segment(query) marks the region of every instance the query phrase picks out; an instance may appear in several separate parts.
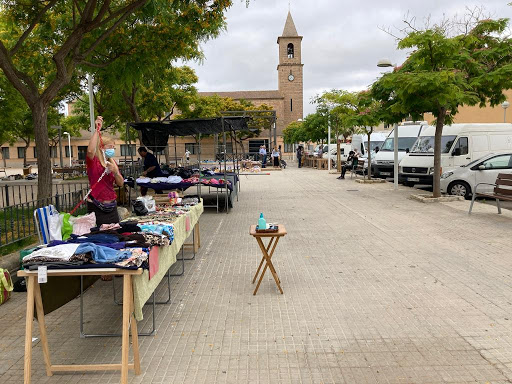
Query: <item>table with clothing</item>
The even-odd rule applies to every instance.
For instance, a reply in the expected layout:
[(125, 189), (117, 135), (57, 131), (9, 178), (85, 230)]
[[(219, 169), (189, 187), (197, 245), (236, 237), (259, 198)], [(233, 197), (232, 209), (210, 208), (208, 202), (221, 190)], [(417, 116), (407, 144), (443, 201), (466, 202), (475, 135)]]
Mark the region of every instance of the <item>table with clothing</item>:
[[(203, 210), (203, 203), (196, 197), (185, 200), (186, 204), (157, 206), (157, 211), (144, 216), (132, 216), (118, 223), (96, 226), (94, 213), (73, 219), (72, 234), (67, 230), (60, 239), (53, 239), (47, 244), (34, 248), (24, 256), (22, 262), (25, 269), (34, 270), (43, 265), (50, 269), (103, 268), (144, 269), (142, 275), (133, 277), (133, 288), (136, 319), (142, 320), (142, 308), (167, 271), (176, 261), (177, 254), (198, 223)], [(150, 265), (153, 259), (158, 266), (155, 274), (149, 277)], [(157, 260), (149, 256), (158, 247)], [(53, 225), (51, 221), (48, 225)]]
[[(207, 172), (202, 171), (200, 177), (198, 172), (193, 173), (192, 176), (185, 179), (178, 175), (164, 176), (152, 178), (142, 176), (135, 180), (136, 184), (142, 188), (148, 189), (152, 189), (157, 193), (163, 193), (164, 191), (177, 190), (185, 191), (189, 188), (196, 186), (214, 188), (218, 190), (227, 189), (228, 193), (228, 203), (231, 208), (232, 206), (239, 190), (235, 187), (239, 181), (238, 175), (234, 172), (222, 173)], [(126, 184), (133, 187), (136, 185), (133, 181), (127, 181)]]
[[(66, 225), (59, 221), (50, 219), (45, 222), (50, 236), (48, 244), (43, 244), (24, 253), (22, 261), (23, 268), (18, 275), (27, 278), (27, 314), (25, 342), (25, 382), (31, 383), (32, 319), (36, 307), (47, 375), (51, 376), (55, 372), (103, 370), (121, 370), (121, 383), (127, 383), (128, 369), (134, 369), (136, 374), (141, 373), (136, 322), (143, 319), (143, 307), (156, 289), (169, 269), (177, 261), (176, 257), (188, 237), (194, 232), (195, 238), (199, 237), (198, 225), (203, 209), (202, 201), (196, 196), (177, 198), (173, 198), (158, 207), (148, 215), (130, 217), (118, 223), (97, 225), (94, 212), (80, 217), (74, 217), (54, 211), (51, 216), (56, 216), (66, 221)], [(48, 313), (57, 308), (52, 302), (48, 308), (46, 301), (54, 298), (55, 290), (49, 295), (43, 293), (48, 284), (39, 284), (38, 277), (41, 267), (47, 268), (48, 282), (53, 281), (107, 275), (122, 275), (123, 281), (122, 364), (56, 365), (51, 363), (44, 317)], [(128, 363), (129, 333), (131, 333), (134, 357), (132, 364)], [(72, 299), (68, 293), (66, 302)], [(74, 290), (65, 287), (60, 290)]]

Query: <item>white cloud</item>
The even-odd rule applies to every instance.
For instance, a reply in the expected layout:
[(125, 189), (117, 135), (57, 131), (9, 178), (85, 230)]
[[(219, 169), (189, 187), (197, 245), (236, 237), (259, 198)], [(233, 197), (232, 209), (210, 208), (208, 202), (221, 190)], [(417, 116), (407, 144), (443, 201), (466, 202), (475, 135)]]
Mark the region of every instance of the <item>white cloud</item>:
[[(335, 88), (354, 90), (365, 89), (381, 74), (376, 65), (377, 60), (386, 57), (399, 64), (406, 58), (406, 52), (396, 50), (395, 39), (378, 28), (381, 27), (401, 27), (404, 15), (415, 16), (418, 24), (431, 15), (432, 20), (439, 21), (443, 16), (452, 17), (456, 14), (464, 14), (466, 7), (471, 8), (483, 5), (459, 0), (431, 0), (427, 2), (420, 0), (381, 1), (371, 0), (362, 1), (344, 0), (292, 0), (291, 11), (298, 33), (304, 36), (302, 48), (302, 60), (304, 64), (304, 114), (314, 112), (314, 106), (309, 103), (311, 97), (324, 90)], [(278, 53), (277, 38), (282, 32), (288, 10), (288, 0), (251, 0), (249, 8), (245, 8), (245, 1), (233, 0), (234, 4), (227, 14), (227, 30), (216, 39), (203, 44), (205, 59), (202, 64), (189, 63), (196, 71), (199, 77), (198, 87), (200, 91), (262, 90), (277, 89), (277, 75)], [(507, 6), (506, 1), (486, 0), (485, 9), (496, 17), (512, 14), (512, 7)]]

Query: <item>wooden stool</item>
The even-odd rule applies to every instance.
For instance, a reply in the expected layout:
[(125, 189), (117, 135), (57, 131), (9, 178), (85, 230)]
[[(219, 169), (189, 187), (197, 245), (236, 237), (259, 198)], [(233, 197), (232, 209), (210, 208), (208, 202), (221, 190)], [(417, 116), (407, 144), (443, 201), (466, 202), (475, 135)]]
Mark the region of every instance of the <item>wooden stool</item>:
[[(250, 228), (250, 235), (255, 238), (259, 245), (263, 255), (256, 273), (252, 282), (254, 284), (262, 267), (264, 262), (266, 262), (255, 289), (253, 295), (256, 295), (268, 266), (280, 291), (282, 295), (283, 293), (277, 273), (271, 260), (272, 256), (281, 237), (284, 237), (287, 233), (284, 225), (280, 224), (279, 223), (277, 232), (256, 232), (256, 225), (252, 225)], [(265, 237), (270, 238), (270, 241), (267, 247), (264, 246), (262, 239)], [(268, 253), (271, 247), (272, 247), (271, 253)]]

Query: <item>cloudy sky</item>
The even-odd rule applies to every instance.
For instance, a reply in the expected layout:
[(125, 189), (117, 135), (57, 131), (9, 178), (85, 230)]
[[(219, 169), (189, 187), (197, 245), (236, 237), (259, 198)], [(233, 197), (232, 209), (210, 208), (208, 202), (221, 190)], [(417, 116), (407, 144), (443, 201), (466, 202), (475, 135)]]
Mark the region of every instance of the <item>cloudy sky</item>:
[[(406, 56), (406, 52), (396, 50), (396, 39), (378, 28), (402, 28), (405, 15), (415, 16), (417, 24), (422, 24), (425, 18), (430, 16), (433, 21), (441, 20), (444, 16), (464, 15), (466, 7), (472, 8), (484, 5), (486, 12), (495, 17), (512, 17), (512, 7), (507, 6), (508, 0), (488, 0), (474, 3), (457, 0), (403, 0), (397, 1), (357, 0), (291, 0), (291, 11), (298, 33), (303, 36), (302, 59), (304, 66), (304, 115), (314, 112), (315, 107), (310, 104), (311, 97), (325, 90), (335, 88), (351, 90), (363, 90), (378, 77), (382, 71), (375, 65), (380, 58), (388, 58), (394, 63), (402, 63)], [(233, 0), (233, 6), (227, 13), (227, 29), (216, 39), (203, 44), (205, 59), (203, 63), (189, 63), (196, 71), (199, 77), (198, 90), (203, 91), (270, 90), (277, 89), (277, 75), (278, 53), (277, 38), (283, 31), (289, 5), (289, 0), (251, 0), (249, 7), (245, 7), (245, 0)]]

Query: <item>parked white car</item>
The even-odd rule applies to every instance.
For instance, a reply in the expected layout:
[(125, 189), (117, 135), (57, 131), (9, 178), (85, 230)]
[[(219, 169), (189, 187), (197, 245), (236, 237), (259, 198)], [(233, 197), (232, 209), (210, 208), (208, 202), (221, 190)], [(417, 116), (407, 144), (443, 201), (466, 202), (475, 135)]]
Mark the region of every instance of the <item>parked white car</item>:
[(462, 196), (467, 199), (470, 199), (475, 189), (475, 186), (480, 183), (487, 183), (478, 186), (478, 192), (491, 192), (497, 177), (499, 173), (512, 173), (512, 152), (495, 154), (495, 153), (484, 156), (466, 165), (461, 166), (452, 170), (444, 172), (441, 176), (440, 188), (442, 193)]
[[(475, 123), (471, 124), (456, 124), (444, 126), (442, 134), (441, 163), (442, 171), (449, 171), (492, 153), (508, 153), (512, 151), (512, 124), (498, 123)], [(407, 185), (422, 184), (432, 185), (433, 181), (435, 127), (429, 126), (421, 132), (420, 136), (408, 155), (401, 160), (399, 170), (399, 181)]]

